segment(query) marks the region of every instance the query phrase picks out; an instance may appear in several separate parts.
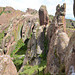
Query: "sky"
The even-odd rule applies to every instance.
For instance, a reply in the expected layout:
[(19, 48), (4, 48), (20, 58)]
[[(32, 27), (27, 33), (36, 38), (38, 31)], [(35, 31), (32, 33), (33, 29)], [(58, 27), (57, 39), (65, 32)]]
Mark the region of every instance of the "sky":
[(27, 8), (31, 8), (34, 9), (39, 10), (40, 6), (42, 5), (46, 5), (48, 13), (52, 15), (55, 15), (56, 10), (56, 6), (59, 4), (63, 5), (61, 4), (66, 3), (66, 17), (67, 19), (71, 19), (75, 20), (75, 19), (73, 15), (73, 0), (0, 0), (0, 7), (10, 6), (16, 9), (18, 9), (22, 11), (26, 11)]

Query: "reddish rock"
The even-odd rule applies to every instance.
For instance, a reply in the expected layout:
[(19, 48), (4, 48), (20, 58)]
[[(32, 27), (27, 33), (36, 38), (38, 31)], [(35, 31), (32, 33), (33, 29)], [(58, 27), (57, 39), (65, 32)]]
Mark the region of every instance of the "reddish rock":
[(42, 5), (39, 10), (39, 13), (40, 25), (47, 25), (49, 22), (49, 17), (47, 11), (46, 6)]
[(0, 75), (18, 75), (16, 68), (11, 59), (9, 55), (3, 55), (1, 56), (0, 57)]

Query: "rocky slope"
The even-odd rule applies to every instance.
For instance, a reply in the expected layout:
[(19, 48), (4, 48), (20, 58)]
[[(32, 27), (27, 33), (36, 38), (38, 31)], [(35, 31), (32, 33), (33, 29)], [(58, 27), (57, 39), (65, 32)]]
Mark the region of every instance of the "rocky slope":
[[(66, 20), (65, 17), (66, 9), (66, 5), (64, 2), (64, 4), (60, 6), (59, 4), (57, 5), (56, 10), (55, 16), (49, 16), (47, 11), (46, 6), (42, 5), (38, 12), (37, 10), (28, 8), (26, 12), (23, 12), (19, 10), (16, 10), (11, 7), (0, 7), (0, 75), (58, 75), (70, 75), (74, 74), (75, 70), (75, 63), (74, 65), (75, 57), (75, 36), (74, 21), (70, 20)], [(71, 22), (71, 26), (70, 24)]]

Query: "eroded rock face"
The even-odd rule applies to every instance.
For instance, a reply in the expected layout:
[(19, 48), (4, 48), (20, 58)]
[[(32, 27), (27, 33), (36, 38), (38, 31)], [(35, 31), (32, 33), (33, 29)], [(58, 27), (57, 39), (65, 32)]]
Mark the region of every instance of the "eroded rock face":
[[(9, 7), (5, 7), (5, 10), (4, 8), (3, 12), (7, 12), (6, 14), (4, 13), (2, 13), (0, 17), (1, 21), (0, 19), (1, 23), (0, 21), (1, 25), (0, 26), (1, 32), (5, 29), (7, 30), (5, 31), (4, 32), (4, 36), (0, 45), (2, 45), (2, 49), (4, 50), (5, 54), (10, 54), (15, 48), (16, 44), (18, 40), (23, 39), (23, 43), (27, 38), (29, 38), (32, 31), (32, 29), (34, 26), (34, 24), (35, 26), (38, 18), (38, 15), (37, 14), (35, 15), (30, 14), (26, 13), (24, 13), (18, 10), (14, 10), (13, 8)], [(4, 20), (3, 18), (4, 15)], [(7, 11), (11, 11), (9, 12)], [(30, 24), (29, 22), (30, 20)]]
[(23, 70), (24, 65), (26, 65), (28, 63), (33, 66), (35, 65), (39, 65), (41, 61), (40, 55), (43, 53), (44, 49), (44, 45), (45, 33), (45, 27), (43, 26), (35, 26), (33, 30), (32, 36), (31, 37), (29, 41), (28, 42), (26, 55), (24, 59), (23, 64), (19, 72), (22, 72)]
[[(27, 50), (28, 49), (27, 51), (26, 58), (28, 58), (28, 61), (35, 61), (31, 59), (33, 59), (38, 58), (41, 53), (42, 55), (42, 53), (44, 50), (44, 38), (45, 34), (44, 30), (44, 26), (38, 26), (34, 28), (33, 33), (30, 40), (29, 40), (28, 44), (27, 48), (28, 46)], [(34, 64), (32, 63), (30, 64), (37, 65), (36, 63)]]
[[(58, 26), (54, 26), (54, 31), (53, 29), (54, 32), (52, 36), (50, 38), (49, 46), (49, 50), (47, 58), (47, 65), (46, 72), (49, 72), (54, 75), (59, 74), (60, 68), (61, 66), (59, 65), (64, 63), (64, 61), (65, 53), (64, 55), (65, 51), (64, 49), (68, 46), (69, 39), (67, 35), (67, 34), (60, 30), (59, 26), (57, 27)], [(48, 32), (48, 34), (49, 34), (49, 33)]]
[(48, 72), (54, 75), (61, 73), (60, 72), (61, 67), (63, 69), (65, 67), (62, 67), (64, 64), (66, 50), (65, 49), (68, 45), (69, 39), (68, 35), (65, 33), (64, 29), (63, 25), (64, 27), (63, 21), (62, 23), (62, 18), (65, 17), (65, 4), (62, 4), (64, 5), (60, 7), (60, 5), (57, 6), (56, 11), (57, 9), (55, 17), (53, 18), (52, 22), (48, 28), (47, 35), (49, 43), (49, 51), (47, 57), (47, 66), (45, 72)]
[(72, 75), (70, 74), (75, 73), (75, 31), (70, 39), (68, 46), (66, 49), (66, 51), (65, 64), (66, 74), (68, 75)]
[(40, 25), (47, 25), (49, 22), (49, 17), (47, 11), (46, 6), (42, 5), (39, 10), (39, 13)]
[(0, 75), (18, 75), (16, 68), (11, 59), (9, 55), (3, 55), (1, 56), (0, 57)]

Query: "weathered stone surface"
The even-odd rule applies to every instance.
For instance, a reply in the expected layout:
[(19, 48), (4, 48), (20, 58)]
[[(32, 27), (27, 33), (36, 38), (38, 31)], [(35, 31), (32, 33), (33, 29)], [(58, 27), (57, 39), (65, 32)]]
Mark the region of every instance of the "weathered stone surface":
[(65, 70), (67, 75), (72, 75), (70, 74), (75, 73), (75, 31), (70, 39), (68, 46), (66, 49), (66, 53), (65, 62)]
[(16, 68), (11, 59), (9, 55), (3, 55), (1, 56), (0, 57), (0, 75), (18, 75)]
[(64, 32), (63, 32), (62, 28), (63, 26), (62, 17), (65, 17), (65, 9), (63, 10), (59, 10), (61, 9), (66, 6), (64, 5), (60, 7), (60, 5), (58, 5), (56, 9), (57, 10), (56, 13), (55, 17), (53, 19), (49, 27), (48, 26), (47, 35), (49, 43), (49, 51), (47, 57), (47, 66), (45, 72), (48, 72), (54, 75), (61, 73), (60, 72), (60, 68), (64, 69), (61, 67), (64, 65), (65, 55), (66, 50), (65, 49), (68, 45), (69, 40), (68, 35)]
[[(34, 16), (30, 14), (27, 14), (25, 13), (24, 15), (23, 13), (20, 13), (20, 11), (19, 11), (19, 15), (17, 14), (17, 15), (15, 15), (16, 17), (12, 19), (11, 16), (10, 19), (11, 19), (10, 25), (9, 26), (6, 33), (5, 33), (6, 35), (4, 36), (4, 38), (3, 37), (2, 48), (3, 50), (7, 52), (7, 54), (10, 54), (15, 49), (15, 47), (18, 40), (20, 40), (22, 38), (24, 43), (26, 39), (30, 37), (30, 35), (35, 24), (36, 24), (38, 17), (37, 15)], [(14, 12), (17, 13), (17, 11), (15, 12), (15, 10), (13, 10), (13, 8), (11, 8), (9, 9), (9, 7), (4, 10), (7, 11), (9, 10), (14, 13)], [(30, 21), (30, 23), (29, 22)], [(6, 17), (7, 18), (7, 17)], [(4, 23), (4, 22), (3, 22)], [(9, 22), (8, 22), (9, 23)], [(31, 24), (30, 24), (31, 23)]]
[(47, 70), (45, 71), (47, 71), (54, 75), (59, 74), (60, 68), (61, 67), (60, 64), (64, 65), (62, 64), (64, 64), (64, 60), (65, 54), (64, 55), (65, 51), (64, 49), (68, 46), (69, 39), (66, 33), (62, 32), (61, 32), (57, 30), (56, 33), (54, 33), (51, 39), (49, 46), (49, 50), (47, 58)]
[(33, 57), (35, 59), (37, 57), (41, 54), (42, 54), (42, 53), (44, 50), (44, 38), (45, 34), (44, 30), (44, 26), (39, 27), (41, 26), (35, 26), (34, 31), (33, 29), (33, 33), (30, 40), (29, 40), (27, 48), (28, 49), (26, 54), (26, 58), (28, 58), (28, 61), (32, 61)]
[(47, 25), (49, 22), (49, 17), (47, 11), (46, 6), (42, 5), (39, 10), (39, 13), (40, 25)]
[(24, 64), (25, 66), (28, 62), (29, 64), (34, 66), (35, 65), (39, 65), (41, 61), (40, 55), (43, 53), (44, 49), (44, 42), (45, 34), (45, 30), (44, 26), (35, 26), (33, 30), (32, 36), (31, 37), (29, 41), (28, 42), (26, 55), (24, 59), (23, 64), (19, 72), (22, 72), (23, 70)]

